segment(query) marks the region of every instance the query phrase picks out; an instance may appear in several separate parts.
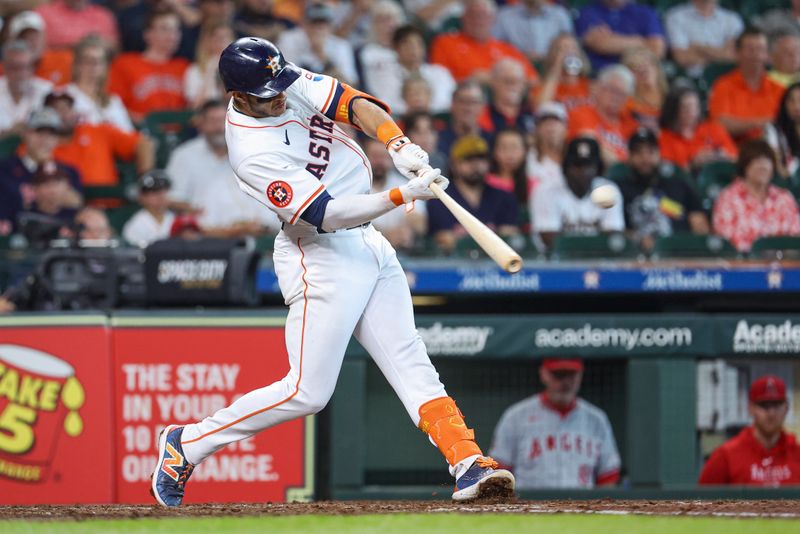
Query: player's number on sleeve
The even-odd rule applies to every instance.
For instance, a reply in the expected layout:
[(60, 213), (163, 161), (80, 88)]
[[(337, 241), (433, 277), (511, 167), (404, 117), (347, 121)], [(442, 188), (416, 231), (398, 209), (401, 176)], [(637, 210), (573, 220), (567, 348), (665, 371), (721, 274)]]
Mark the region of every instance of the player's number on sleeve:
[(0, 450), (12, 454), (22, 454), (28, 451), (34, 445), (34, 432), (32, 427), (36, 420), (37, 415), (36, 411), (28, 407), (15, 404), (8, 404), (0, 416)]

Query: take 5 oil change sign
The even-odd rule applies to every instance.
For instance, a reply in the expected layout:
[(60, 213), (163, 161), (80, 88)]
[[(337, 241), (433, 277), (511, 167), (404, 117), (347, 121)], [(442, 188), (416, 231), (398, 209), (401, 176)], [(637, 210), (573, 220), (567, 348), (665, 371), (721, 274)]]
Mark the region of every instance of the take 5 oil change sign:
[(108, 338), (104, 328), (49, 328), (0, 328), (0, 500), (4, 504), (69, 503), (110, 503), (113, 497), (111, 436), (112, 418), (111, 371)]
[[(150, 480), (156, 461), (156, 442), (159, 432), (168, 424), (186, 424), (198, 421), (225, 407), (242, 395), (282, 378), (289, 369), (282, 324), (255, 328), (235, 325), (237, 320), (222, 322), (194, 320), (192, 326), (178, 326), (167, 317), (158, 319), (159, 327), (150, 327), (134, 318), (116, 320), (112, 335), (115, 364), (116, 426), (115, 432), (117, 500), (126, 503), (151, 503)], [(307, 418), (284, 423), (218, 451), (197, 467), (187, 485), (185, 503), (214, 502), (258, 502), (308, 499), (313, 489), (313, 419)]]

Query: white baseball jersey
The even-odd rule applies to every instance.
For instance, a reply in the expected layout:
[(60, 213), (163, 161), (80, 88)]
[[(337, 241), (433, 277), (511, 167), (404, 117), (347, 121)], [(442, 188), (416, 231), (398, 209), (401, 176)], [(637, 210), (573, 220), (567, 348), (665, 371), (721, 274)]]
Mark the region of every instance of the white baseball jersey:
[[(419, 407), (431, 400), (447, 396), (414, 324), (412, 303), (408, 282), (391, 245), (371, 224), (327, 233), (318, 231), (323, 218), (325, 194), (337, 198), (370, 193), (371, 167), (361, 148), (331, 118), (345, 116), (339, 98), (345, 91), (335, 79), (305, 71), (287, 90), (287, 110), (278, 117), (252, 118), (229, 107), (226, 130), (230, 161), (242, 189), (277, 214), (284, 224), (275, 241), (274, 267), (285, 302), (289, 306), (285, 334), (290, 371), (283, 379), (247, 394), (202, 421), (183, 427), (182, 444), (186, 459), (195, 465), (228, 444), (243, 439), (282, 422), (315, 413), (324, 407), (333, 393), (346, 348), (352, 336), (368, 351), (401, 400), (414, 424), (420, 423)], [(450, 467), (453, 475), (464, 469), (474, 457)]]
[(622, 196), (617, 186), (604, 178), (598, 177), (593, 180), (590, 190), (606, 184), (611, 185), (616, 191), (618, 202), (611, 208), (602, 208), (592, 203), (589, 192), (582, 198), (578, 198), (568, 187), (565, 180), (559, 183), (555, 182), (535, 189), (530, 200), (533, 231), (539, 233), (553, 232), (592, 235), (601, 232), (623, 231), (625, 227), (623, 207), (621, 202)]
[(230, 103), (227, 116), (226, 135), (230, 162), (242, 190), (275, 212), (282, 221), (289, 224), (307, 224), (299, 218), (312, 202), (325, 191), (333, 197), (369, 193), (372, 173), (367, 157), (356, 141), (349, 137), (331, 117), (335, 117), (339, 84), (334, 78), (302, 70), (302, 75), (287, 90), (287, 110), (278, 117), (255, 118), (239, 113)]
[(620, 459), (611, 427), (605, 412), (582, 399), (577, 399), (575, 406), (565, 414), (552, 407), (540, 393), (511, 406), (505, 411), (495, 430), (491, 456), (504, 465), (512, 466), (518, 489), (551, 488), (593, 488), (596, 483), (615, 479), (619, 472)]

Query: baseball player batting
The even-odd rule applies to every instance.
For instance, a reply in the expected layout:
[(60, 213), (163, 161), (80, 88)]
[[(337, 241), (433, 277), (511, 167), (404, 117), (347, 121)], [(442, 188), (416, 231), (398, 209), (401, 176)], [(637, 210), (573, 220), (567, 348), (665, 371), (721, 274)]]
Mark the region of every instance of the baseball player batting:
[[(428, 165), (428, 155), (403, 134), (381, 101), (332, 78), (301, 69), (285, 60), (279, 49), (268, 40), (246, 37), (231, 43), (222, 53), (218, 67), (226, 90), (233, 94), (227, 113), (226, 135), (230, 161), (241, 189), (275, 212), (284, 224), (275, 241), (274, 266), (288, 311), (284, 335), (291, 369), (282, 380), (242, 396), (231, 405), (195, 424), (167, 426), (158, 438), (159, 460), (152, 478), (152, 493), (161, 506), (180, 506), (186, 484), (195, 466), (226, 445), (249, 437), (276, 424), (319, 412), (331, 398), (349, 339), (353, 334), (371, 355), (403, 403), (412, 420), (442, 452), (455, 479), (454, 501), (470, 500), (487, 495), (512, 495), (515, 477), (483, 454), (453, 399), (448, 396), (416, 330), (409, 287), (393, 248), (369, 222), (407, 202), (434, 198), (430, 183), (446, 188), (449, 182)], [(363, 150), (337, 123), (349, 124), (384, 143), (396, 167), (410, 182), (388, 191), (370, 194), (371, 168)]]

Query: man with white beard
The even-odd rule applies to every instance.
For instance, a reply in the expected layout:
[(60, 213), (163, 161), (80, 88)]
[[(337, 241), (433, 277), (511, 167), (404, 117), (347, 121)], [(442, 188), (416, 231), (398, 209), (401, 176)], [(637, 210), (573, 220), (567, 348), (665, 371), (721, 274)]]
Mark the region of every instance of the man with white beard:
[(166, 171), (173, 181), (170, 197), (173, 210), (195, 212), (205, 235), (232, 238), (278, 232), (281, 227), (276, 216), (240, 190), (230, 166), (225, 138), (225, 125), (226, 103), (212, 99), (201, 106), (196, 114), (196, 127), (200, 135), (178, 146), (171, 155)]

